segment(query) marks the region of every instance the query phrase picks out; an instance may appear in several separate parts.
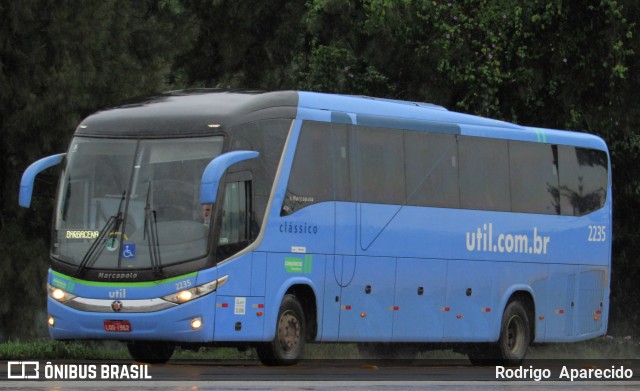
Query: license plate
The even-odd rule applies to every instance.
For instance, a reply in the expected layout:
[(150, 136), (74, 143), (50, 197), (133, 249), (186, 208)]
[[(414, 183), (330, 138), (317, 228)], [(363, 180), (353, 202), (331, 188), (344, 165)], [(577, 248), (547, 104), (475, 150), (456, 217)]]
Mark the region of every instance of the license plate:
[(105, 320), (104, 323), (104, 330), (108, 332), (131, 332), (131, 325), (129, 321), (123, 320)]

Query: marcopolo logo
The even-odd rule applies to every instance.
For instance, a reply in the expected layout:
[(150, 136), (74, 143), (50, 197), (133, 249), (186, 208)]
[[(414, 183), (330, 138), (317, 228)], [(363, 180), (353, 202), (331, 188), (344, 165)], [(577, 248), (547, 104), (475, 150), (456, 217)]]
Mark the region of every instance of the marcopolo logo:
[(466, 250), (471, 251), (501, 253), (509, 253), (543, 255), (547, 253), (549, 245), (551, 240), (550, 236), (539, 235), (537, 227), (533, 227), (533, 233), (532, 237), (525, 234), (494, 234), (493, 223), (488, 223), (474, 231), (466, 233)]
[(111, 273), (99, 272), (98, 274), (98, 278), (101, 279), (133, 279), (137, 278), (137, 273), (133, 272), (119, 273)]

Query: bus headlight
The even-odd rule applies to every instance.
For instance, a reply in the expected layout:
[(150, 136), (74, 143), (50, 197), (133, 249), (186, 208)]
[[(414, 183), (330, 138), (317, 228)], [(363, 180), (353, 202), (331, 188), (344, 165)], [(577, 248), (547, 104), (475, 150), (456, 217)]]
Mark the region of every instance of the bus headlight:
[(228, 275), (223, 277), (205, 284), (192, 288), (175, 293), (162, 297), (162, 299), (171, 302), (179, 304), (184, 303), (202, 296), (206, 295), (215, 291), (228, 280)]
[(59, 288), (52, 286), (49, 284), (47, 284), (48, 293), (50, 297), (51, 297), (57, 301), (63, 303), (72, 299), (76, 297), (76, 296)]

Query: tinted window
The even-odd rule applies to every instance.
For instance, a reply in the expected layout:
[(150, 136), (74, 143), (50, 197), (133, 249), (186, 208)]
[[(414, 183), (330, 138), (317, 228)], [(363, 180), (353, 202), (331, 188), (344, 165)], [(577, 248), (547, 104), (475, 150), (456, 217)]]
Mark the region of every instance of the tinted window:
[(353, 127), (354, 135), (355, 172), (358, 185), (357, 201), (366, 203), (405, 204), (405, 197), (403, 143), (403, 131), (369, 127)]
[(510, 141), (509, 147), (512, 211), (517, 212), (548, 214), (560, 214), (560, 207), (557, 162), (557, 147), (547, 144)]
[(333, 200), (391, 204), (550, 214), (582, 215), (602, 207), (606, 198), (607, 180), (607, 157), (605, 152), (595, 150), (546, 144), (443, 134), (307, 121), (303, 125), (295, 156), (283, 209), (283, 214), (291, 213), (313, 203)]
[(349, 143), (349, 126), (340, 124), (331, 124), (332, 131), (331, 135), (332, 147), (332, 151), (331, 159), (333, 163), (335, 200), (339, 201), (352, 201), (350, 165), (351, 153)]
[(560, 195), (561, 203), (561, 214), (566, 215), (573, 215), (578, 216), (587, 214), (600, 208), (605, 204), (608, 178), (606, 153), (602, 151), (564, 146), (559, 146)]
[(460, 165), (460, 200), (462, 208), (469, 209), (504, 211), (510, 211), (509, 163), (507, 141), (503, 140), (459, 136), (458, 150)]
[(230, 150), (245, 150), (258, 151), (260, 154), (258, 158), (234, 165), (229, 169), (228, 173), (247, 171), (251, 172), (253, 176), (252, 189), (253, 195), (251, 217), (251, 238), (256, 238), (263, 220), (275, 176), (280, 160), (288, 132), (293, 121), (284, 119), (258, 121), (239, 125), (231, 130), (232, 138)]
[(223, 259), (239, 251), (245, 247), (250, 243), (250, 234), (248, 214), (250, 207), (251, 181), (234, 181), (226, 184), (225, 189), (222, 210), (217, 251), (218, 259)]
[(333, 200), (333, 171), (332, 167), (333, 155), (331, 139), (331, 123), (305, 121), (301, 130), (296, 150), (281, 214), (286, 215), (301, 209), (306, 206), (316, 203)]
[(407, 205), (459, 208), (459, 193), (456, 140), (454, 135), (435, 134), (407, 131), (404, 136), (404, 142), (406, 165), (406, 183)]

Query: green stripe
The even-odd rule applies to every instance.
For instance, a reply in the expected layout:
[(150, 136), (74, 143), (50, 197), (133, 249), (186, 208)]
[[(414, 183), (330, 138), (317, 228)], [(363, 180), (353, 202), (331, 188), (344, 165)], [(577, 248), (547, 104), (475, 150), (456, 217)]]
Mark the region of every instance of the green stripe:
[(306, 255), (304, 264), (305, 266), (305, 273), (310, 274), (311, 274), (312, 270), (312, 256), (310, 255)]
[(196, 277), (198, 273), (196, 272), (191, 273), (166, 279), (162, 280), (155, 281), (139, 282), (104, 282), (90, 281), (82, 280), (65, 275), (55, 271), (51, 271), (53, 275), (70, 281), (75, 283), (84, 285), (88, 286), (109, 287), (151, 287), (167, 283), (192, 277)]

